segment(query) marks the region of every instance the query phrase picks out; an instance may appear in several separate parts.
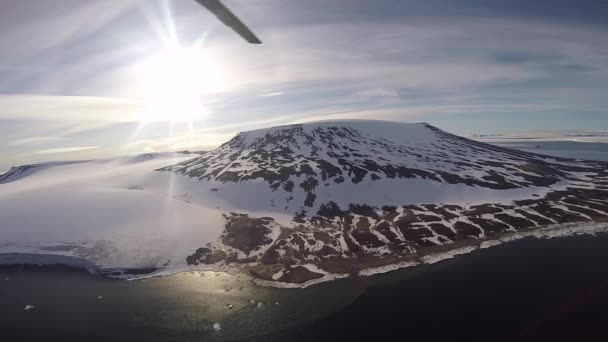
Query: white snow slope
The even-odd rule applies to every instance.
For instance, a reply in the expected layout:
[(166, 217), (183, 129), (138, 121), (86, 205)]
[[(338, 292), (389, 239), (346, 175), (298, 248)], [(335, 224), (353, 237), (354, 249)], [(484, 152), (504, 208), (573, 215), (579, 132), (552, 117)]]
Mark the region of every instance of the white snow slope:
[[(245, 211), (263, 210), (291, 215), (304, 209), (310, 214), (315, 214), (321, 204), (332, 201), (344, 208), (351, 203), (367, 204), (373, 206), (436, 203), (470, 205), (488, 203), (507, 203), (514, 200), (544, 196), (548, 191), (564, 189), (573, 184), (572, 179), (589, 180), (584, 172), (577, 172), (576, 167), (583, 165), (572, 160), (548, 157), (502, 149), (492, 149), (490, 145), (467, 141), (423, 123), (402, 123), (382, 121), (354, 120), (274, 127), (241, 133), (220, 147), (198, 158), (184, 162), (174, 168), (175, 172), (200, 180), (197, 189), (218, 190), (213, 196), (226, 205)], [(566, 168), (561, 177), (525, 168), (530, 163), (547, 163), (553, 166)], [(538, 183), (536, 179), (549, 176), (556, 181), (551, 184)], [(305, 183), (310, 178), (315, 184), (306, 190)], [(306, 205), (306, 198), (312, 195), (315, 199)], [(590, 163), (595, 167), (600, 163)]]
[[(18, 173), (3, 180), (4, 184), (0, 184), (0, 253), (31, 253), (53, 255), (73, 256), (93, 262), (100, 269), (129, 268), (184, 267), (184, 257), (202, 244), (216, 240), (222, 230), (222, 219), (218, 210), (187, 201), (171, 192), (173, 174), (153, 171), (156, 169), (189, 159), (196, 155), (179, 154), (167, 155), (146, 155), (129, 158), (42, 164), (27, 170), (28, 175)], [(14, 256), (0, 258), (0, 262), (15, 262)]]

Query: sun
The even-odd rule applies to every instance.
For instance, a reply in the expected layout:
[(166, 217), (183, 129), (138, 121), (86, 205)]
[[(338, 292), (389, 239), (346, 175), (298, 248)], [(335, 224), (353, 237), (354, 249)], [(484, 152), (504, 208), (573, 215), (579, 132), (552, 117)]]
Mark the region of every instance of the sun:
[(136, 69), (138, 78), (137, 87), (139, 94), (147, 103), (146, 109), (141, 114), (141, 121), (186, 121), (204, 117), (206, 112), (200, 103), (201, 95), (224, 91), (224, 84), (222, 75), (219, 65), (209, 54), (198, 48), (172, 48), (161, 52), (138, 65)]

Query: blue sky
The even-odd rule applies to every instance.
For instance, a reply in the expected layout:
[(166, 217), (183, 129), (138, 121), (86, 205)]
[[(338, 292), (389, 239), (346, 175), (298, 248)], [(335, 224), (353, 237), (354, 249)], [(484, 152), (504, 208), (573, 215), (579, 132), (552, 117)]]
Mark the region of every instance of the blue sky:
[[(174, 149), (208, 149), (222, 142), (238, 131), (311, 120), (350, 118), (425, 121), (457, 134), (501, 133), (567, 130), (608, 130), (608, 20), (608, 3), (595, 1), (451, 1), (261, 0), (227, 0), (223, 1), (265, 42), (259, 46), (248, 45), (192, 0), (111, 0), (103, 1), (57, 0), (53, 1), (7, 0), (0, 2), (0, 106), (0, 170), (15, 164), (54, 159), (93, 158), (129, 153)], [(194, 46), (206, 56), (201, 91), (196, 93), (197, 114), (184, 117), (179, 103), (163, 101), (161, 120), (148, 120), (141, 114), (158, 105), (160, 98), (180, 85), (158, 84), (143, 75), (141, 65), (177, 45), (188, 49)], [(143, 90), (151, 85), (157, 86), (152, 94)]]

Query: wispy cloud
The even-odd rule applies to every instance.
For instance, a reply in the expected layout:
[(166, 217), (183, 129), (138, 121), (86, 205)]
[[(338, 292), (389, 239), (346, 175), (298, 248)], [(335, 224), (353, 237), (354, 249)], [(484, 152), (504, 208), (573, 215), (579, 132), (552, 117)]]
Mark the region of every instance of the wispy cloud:
[(267, 93), (260, 96), (262, 96), (269, 97), (282, 95), (285, 93), (283, 92), (269, 92), (271, 93)]
[(99, 148), (99, 146), (82, 146), (78, 147), (71, 147), (59, 148), (49, 149), (38, 151), (36, 152), (39, 154), (51, 154), (64, 153), (82, 151), (88, 150), (95, 149)]
[(145, 109), (145, 105), (142, 101), (114, 98), (71, 96), (20, 95), (0, 95), (0, 119), (19, 119), (56, 120), (63, 121), (67, 120), (85, 122), (97, 121), (106, 122), (122, 122), (137, 121), (140, 117), (139, 113)]
[(383, 88), (374, 88), (372, 89), (368, 89), (359, 91), (355, 93), (356, 96), (365, 97), (398, 97), (399, 95), (399, 91), (395, 89)]
[(9, 146), (33, 146), (63, 141), (67, 138), (48, 136), (35, 136), (33, 137), (27, 137), (10, 140), (8, 143)]

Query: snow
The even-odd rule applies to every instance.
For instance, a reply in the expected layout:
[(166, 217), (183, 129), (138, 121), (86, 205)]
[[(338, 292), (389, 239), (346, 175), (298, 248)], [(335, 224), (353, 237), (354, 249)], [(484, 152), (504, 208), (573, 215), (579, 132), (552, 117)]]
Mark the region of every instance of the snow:
[(365, 276), (369, 276), (386, 273), (397, 270), (416, 266), (421, 264), (419, 262), (413, 261), (408, 261), (379, 267), (365, 269), (359, 272), (359, 275)]
[(272, 275), (272, 279), (275, 280), (277, 280), (281, 278), (284, 274), (284, 270), (282, 268), (280, 271)]
[[(517, 169), (512, 166), (537, 160), (576, 165), (566, 161), (556, 161), (552, 158), (528, 156), (533, 159), (523, 159), (517, 154), (485, 148), (456, 139), (423, 123), (402, 123), (367, 120), (346, 120), (342, 121), (325, 121), (298, 125), (297, 134), (290, 130), (295, 126), (281, 126), (240, 133), (237, 137), (221, 147), (177, 168), (179, 174), (192, 174), (194, 184), (180, 180), (185, 187), (176, 191), (196, 201), (204, 201), (211, 198), (219, 208), (235, 208), (242, 212), (266, 212), (271, 216), (284, 215), (276, 221), (282, 223), (289, 222), (294, 214), (304, 209), (310, 214), (316, 213), (321, 204), (332, 201), (345, 208), (352, 203), (366, 204), (374, 206), (438, 203), (464, 205), (491, 203), (503, 203), (543, 196), (550, 191), (561, 190), (581, 182), (564, 179), (550, 186), (536, 186), (532, 184), (514, 189), (499, 190), (477, 185), (456, 184), (419, 177), (415, 178), (390, 178), (371, 169), (355, 184), (349, 175), (343, 174), (345, 180), (339, 184), (334, 178), (321, 179), (321, 160), (340, 167), (341, 160), (362, 166), (368, 161), (376, 165), (400, 166), (426, 172), (442, 180), (441, 172), (479, 180), (494, 173), (502, 174), (509, 181), (527, 184), (521, 174), (537, 175), (529, 171)], [(310, 177), (305, 174), (289, 176), (289, 180), (294, 185), (291, 191), (281, 188), (271, 189), (269, 181), (253, 174), (262, 170), (278, 176), (278, 168), (292, 167), (296, 170), (306, 165), (317, 174), (313, 177), (320, 183), (312, 192), (316, 197), (311, 208), (304, 205), (307, 192), (300, 185)], [(256, 151), (263, 150), (272, 151), (289, 146), (292, 161), (280, 163), (281, 154), (259, 157)], [(354, 129), (355, 138), (334, 132), (346, 128)], [(238, 181), (218, 181), (223, 174), (235, 175)], [(569, 176), (585, 179), (590, 175), (572, 171)], [(331, 148), (321, 137), (322, 133), (331, 135)], [(212, 188), (215, 193), (212, 198), (207, 194)], [(372, 173), (381, 178), (371, 179)]]
[(487, 136), (475, 136), (474, 139), (484, 142), (506, 147), (547, 155), (570, 158), (590, 160), (608, 161), (608, 132), (556, 132), (544, 133), (515, 134)]
[[(437, 138), (432, 131), (425, 128), (426, 123), (411, 123), (395, 122), (379, 120), (345, 120), (333, 121), (318, 121), (308, 122), (302, 125), (306, 133), (310, 133), (313, 129), (337, 126), (353, 128), (375, 137), (382, 137), (399, 144), (409, 144), (413, 143), (422, 144), (429, 144), (435, 142)], [(278, 126), (239, 133), (244, 139), (245, 146), (253, 144), (256, 139), (262, 138), (268, 133), (272, 134), (282, 130), (292, 125), (286, 125), (284, 126)]]
[(479, 248), (481, 249), (485, 249), (488, 248), (502, 244), (502, 241), (496, 240), (486, 240), (481, 243)]
[[(223, 214), (230, 212), (249, 214), (254, 217), (271, 216), (278, 224), (293, 228), (293, 214), (303, 209), (314, 216), (321, 204), (331, 201), (346, 209), (351, 202), (373, 206), (417, 204), (457, 204), (464, 207), (487, 203), (503, 203), (543, 196), (549, 192), (564, 189), (570, 186), (589, 187), (590, 173), (571, 171), (569, 175), (582, 181), (564, 179), (550, 186), (532, 186), (503, 190), (417, 178), (389, 178), (371, 179), (372, 169), (356, 184), (345, 175), (345, 182), (321, 181), (314, 191), (316, 198), (313, 207), (302, 207), (307, 194), (300, 185), (309, 175), (291, 176), (293, 191), (271, 189), (268, 182), (260, 178), (223, 183), (214, 179), (200, 179), (158, 169), (199, 157), (212, 169), (249, 174), (256, 170), (277, 171), (277, 167), (249, 158), (256, 148), (275, 150), (280, 146), (267, 142), (259, 147), (260, 138), (280, 132), (285, 126), (240, 133), (242, 144), (238, 149), (227, 145), (205, 155), (158, 153), (111, 159), (45, 163), (15, 168), (0, 178), (0, 263), (64, 264), (86, 268), (96, 272), (123, 269), (156, 269), (151, 273), (134, 276), (123, 273), (123, 278), (140, 279), (184, 271), (229, 269), (224, 265), (187, 265), (185, 259), (198, 248), (217, 242), (224, 228)], [(379, 121), (350, 120), (337, 122), (320, 122), (301, 126), (304, 131), (314, 135), (318, 128), (345, 127), (356, 129), (360, 134), (356, 141), (336, 134), (336, 144), (363, 153), (365, 157), (341, 156), (358, 165), (368, 159), (379, 165), (395, 165), (432, 172), (439, 178), (442, 172), (480, 179), (492, 172), (504, 172), (507, 179), (521, 182), (525, 179), (495, 163), (519, 163), (518, 156), (470, 146), (457, 140), (449, 140), (422, 123), (410, 124)], [(423, 263), (431, 264), (463, 254), (527, 236), (552, 237), (594, 232), (600, 229), (578, 224), (574, 226), (561, 226), (529, 233), (516, 233), (503, 238), (424, 257), (416, 260), (361, 271), (361, 276), (382, 273)], [(321, 169), (315, 159), (341, 164), (323, 148), (312, 158), (313, 148), (298, 134), (294, 148), (295, 160), (278, 166), (300, 165), (302, 161), (320, 176)], [(256, 280), (261, 285), (285, 287), (306, 287), (326, 281), (347, 277), (347, 274), (331, 274), (312, 264), (299, 265), (324, 276), (301, 284), (289, 284)], [(275, 224), (269, 237), (274, 241), (280, 233), (279, 226)], [(201, 164), (183, 164), (186, 171), (196, 170)], [(320, 249), (322, 245), (304, 242), (310, 250)], [(342, 250), (348, 250), (342, 235), (338, 243)], [(267, 249), (267, 244), (254, 252), (257, 257)], [(381, 241), (388, 242), (384, 235), (372, 231)], [(443, 244), (436, 235), (428, 238), (438, 244)], [(271, 277), (276, 281), (284, 274), (280, 271)], [(442, 220), (442, 224), (451, 228), (453, 223)], [(496, 220), (494, 215), (484, 214), (484, 218)], [(512, 209), (508, 215), (522, 217)], [(314, 147), (326, 147), (316, 140)], [(565, 205), (556, 205), (562, 210), (569, 211)], [(244, 257), (243, 252), (226, 248)], [(572, 163), (546, 158), (557, 163)], [(383, 151), (394, 147), (398, 150)]]
[[(185, 268), (185, 257), (198, 248), (217, 239), (223, 228), (223, 218), (217, 209), (196, 203), (188, 203), (174, 198), (171, 185), (174, 177), (171, 173), (157, 172), (153, 170), (194, 157), (189, 155), (172, 155), (164, 154), (129, 160), (123, 159), (86, 161), (77, 163), (60, 163), (44, 164), (26, 177), (18, 177), (0, 186), (0, 214), (2, 226), (0, 233), (0, 263), (30, 262), (43, 264), (54, 263), (68, 264), (99, 269), (128, 268), (157, 268), (169, 263), (168, 268)], [(137, 185), (141, 190), (129, 190)]]
[(378, 207), (385, 205), (401, 206), (405, 204), (416, 204), (437, 203), (462, 205), (466, 204), (503, 203), (515, 200), (532, 198), (533, 193), (543, 195), (549, 190), (535, 187), (501, 190), (496, 190), (480, 187), (474, 187), (463, 184), (451, 184), (419, 179), (385, 179), (375, 180), (366, 179), (356, 184), (345, 182), (327, 187), (320, 187), (316, 189), (317, 197), (333, 201), (343, 208), (347, 208), (349, 204), (353, 202), (353, 198), (360, 198), (363, 193), (365, 197), (361, 202)]
[(453, 258), (458, 255), (467, 254), (477, 249), (477, 247), (473, 246), (464, 247), (447, 251), (446, 252), (431, 254), (424, 256), (421, 259), (424, 263), (429, 264), (433, 264), (444, 260)]
[[(456, 257), (460, 255), (465, 255), (477, 250), (489, 248), (528, 237), (532, 237), (542, 239), (561, 238), (576, 235), (594, 235), (598, 233), (608, 233), (608, 223), (604, 222), (588, 222), (586, 223), (575, 223), (547, 226), (534, 231), (524, 232), (519, 232), (506, 235), (498, 240), (486, 240), (481, 242), (479, 246), (473, 245), (455, 249), (444, 252), (431, 254), (424, 256), (418, 261), (406, 261), (379, 267), (364, 269), (358, 273), (362, 276), (370, 276), (418, 266), (422, 264), (433, 264)], [(342, 278), (349, 277), (345, 274), (330, 274), (314, 266), (310, 268), (316, 272), (326, 274), (321, 278), (316, 279), (300, 284), (294, 284), (271, 282), (256, 279), (255, 281), (258, 285), (282, 288), (305, 288), (317, 284)], [(308, 267), (312, 265), (304, 265)]]
[(532, 144), (538, 141), (570, 141), (577, 142), (600, 143), (608, 143), (608, 131), (556, 131), (552, 132), (535, 132), (517, 133), (503, 134), (481, 135), (476, 135), (471, 138), (490, 142), (494, 141), (511, 141), (524, 142), (526, 141)]
[(323, 276), (319, 278), (314, 279), (301, 283), (288, 283), (272, 281), (269, 281), (257, 278), (253, 279), (254, 283), (260, 286), (268, 287), (281, 288), (306, 288), (318, 284), (339, 279), (347, 278), (350, 276), (347, 274), (343, 274), (329, 273), (323, 270), (312, 264), (306, 264), (297, 266), (302, 266), (313, 272), (323, 274)]

